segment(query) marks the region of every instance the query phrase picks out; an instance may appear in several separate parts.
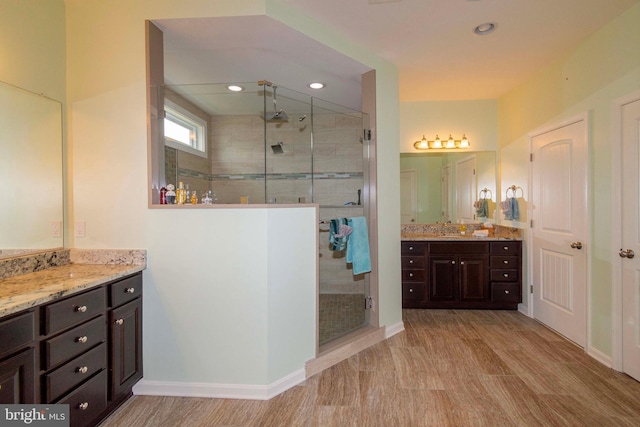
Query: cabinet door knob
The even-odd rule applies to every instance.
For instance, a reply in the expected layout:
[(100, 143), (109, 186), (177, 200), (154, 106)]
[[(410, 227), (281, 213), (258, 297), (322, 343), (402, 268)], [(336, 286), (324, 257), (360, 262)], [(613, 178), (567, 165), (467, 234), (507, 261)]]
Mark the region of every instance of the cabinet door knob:
[(509, 275), (508, 273), (504, 273), (503, 275), (506, 279), (507, 277), (508, 279)]
[(509, 248), (508, 246), (504, 246), (503, 248), (506, 252), (507, 250), (508, 252)]
[(87, 311), (87, 306), (85, 305), (81, 306), (77, 306), (75, 307), (75, 311), (78, 312), (83, 313)]
[(414, 249), (413, 246), (410, 246), (409, 249), (411, 251)]
[(115, 320), (115, 322), (114, 323), (118, 325), (122, 325), (124, 322), (122, 318)]
[(409, 273), (409, 277), (413, 277), (413, 273)]
[(413, 260), (409, 260), (409, 264), (413, 264)]
[(410, 293), (413, 293), (413, 289), (411, 287), (409, 290)]
[(510, 293), (509, 290), (505, 290), (505, 292), (504, 290), (505, 294), (509, 294)]
[(459, 263), (462, 265), (464, 265), (465, 264), (463, 260), (462, 262)]
[(88, 372), (88, 367), (86, 366), (81, 366), (83, 367), (78, 367), (76, 370), (77, 373), (84, 374)]
[(455, 264), (455, 261), (451, 261), (451, 264)]
[(81, 343), (86, 343), (88, 339), (88, 337), (86, 336), (81, 336), (76, 338), (76, 342)]
[(508, 264), (510, 262), (507, 260), (503, 260), (504, 265), (505, 264)]
[(131, 293), (131, 294), (135, 292), (135, 288), (131, 287), (130, 288), (126, 288), (125, 292), (127, 293)]
[(83, 402), (78, 405), (78, 407), (79, 409), (84, 410), (88, 409), (89, 405), (89, 403), (87, 402)]

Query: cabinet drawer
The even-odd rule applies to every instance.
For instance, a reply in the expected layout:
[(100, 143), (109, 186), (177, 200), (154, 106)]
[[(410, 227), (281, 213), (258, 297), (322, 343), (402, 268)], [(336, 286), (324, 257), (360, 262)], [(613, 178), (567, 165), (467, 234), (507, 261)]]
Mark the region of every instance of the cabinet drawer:
[(514, 256), (504, 255), (506, 256), (498, 255), (492, 255), (490, 258), (490, 267), (493, 269), (519, 269), (519, 256)]
[(491, 283), (491, 295), (492, 301), (497, 302), (513, 302), (517, 303), (521, 301), (520, 296), (520, 291), (518, 283)]
[(70, 427), (86, 426), (105, 410), (107, 406), (107, 380), (106, 371), (103, 370), (90, 380), (56, 403), (69, 405), (70, 423)]
[(22, 347), (31, 343), (35, 338), (34, 315), (33, 310), (0, 322), (0, 357), (14, 352)]
[(519, 255), (520, 251), (520, 241), (507, 241), (505, 242), (501, 241), (499, 242), (491, 242), (490, 246), (492, 255), (503, 254), (508, 254)]
[(424, 282), (425, 274), (424, 270), (420, 269), (404, 269), (406, 270), (402, 270), (402, 282)]
[(48, 374), (44, 375), (46, 390), (46, 401), (50, 402), (55, 400), (73, 388), (101, 370), (106, 369), (107, 351), (106, 344), (102, 344), (88, 352), (76, 358)]
[(484, 242), (467, 242), (469, 241), (459, 242), (452, 241), (450, 242), (444, 242), (430, 243), (428, 251), (430, 255), (433, 254), (455, 255), (462, 254), (487, 254), (489, 249), (488, 243)]
[(425, 294), (424, 289), (424, 285), (416, 283), (402, 283), (402, 299), (408, 301), (420, 301), (424, 300), (424, 296)]
[(424, 255), (427, 244), (423, 242), (403, 241), (401, 244), (401, 255), (408, 255), (415, 254)]
[(117, 307), (140, 296), (142, 292), (142, 276), (139, 274), (134, 276), (126, 278), (110, 285), (110, 307)]
[(96, 345), (106, 341), (106, 322), (104, 314), (95, 319), (79, 326), (58, 336), (45, 341), (44, 345), (45, 353), (45, 369), (48, 369), (56, 365), (85, 352)]
[(50, 304), (44, 307), (45, 325), (45, 335), (52, 334), (96, 316), (104, 312), (106, 308), (105, 288), (100, 288)]
[(515, 269), (492, 269), (490, 275), (490, 281), (507, 281), (511, 282), (519, 280), (519, 270)]
[(401, 256), (401, 267), (404, 269), (410, 269), (423, 268), (425, 264), (425, 257), (422, 255), (418, 255), (414, 256)]

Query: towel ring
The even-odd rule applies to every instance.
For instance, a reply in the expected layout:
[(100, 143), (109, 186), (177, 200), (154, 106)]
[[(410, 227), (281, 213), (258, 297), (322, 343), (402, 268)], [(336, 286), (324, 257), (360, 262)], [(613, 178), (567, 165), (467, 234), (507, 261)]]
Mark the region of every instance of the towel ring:
[[(492, 199), (492, 193), (490, 189), (486, 188), (484, 188), (484, 189), (480, 191), (479, 196), (480, 199)], [(488, 198), (487, 196), (488, 194)]]
[(522, 188), (515, 186), (517, 185), (512, 185), (506, 189), (505, 195), (507, 199), (510, 198), (509, 194), (510, 190), (512, 192), (512, 196), (511, 197), (517, 198), (517, 192), (518, 188), (520, 191), (521, 189), (522, 197), (524, 197), (524, 192)]

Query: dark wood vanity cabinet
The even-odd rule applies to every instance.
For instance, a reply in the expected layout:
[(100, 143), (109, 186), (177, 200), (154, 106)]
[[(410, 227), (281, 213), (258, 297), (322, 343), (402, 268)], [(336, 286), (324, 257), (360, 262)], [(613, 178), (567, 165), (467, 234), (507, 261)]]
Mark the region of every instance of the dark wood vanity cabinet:
[(34, 309), (0, 320), (0, 404), (36, 403), (36, 379), (35, 322)]
[(142, 376), (142, 273), (137, 274), (49, 303), (0, 321), (0, 403), (57, 403), (69, 405), (71, 426), (95, 426), (132, 394), (132, 387)]
[(404, 308), (482, 308), (515, 309), (521, 300), (521, 241), (402, 241), (402, 290)]

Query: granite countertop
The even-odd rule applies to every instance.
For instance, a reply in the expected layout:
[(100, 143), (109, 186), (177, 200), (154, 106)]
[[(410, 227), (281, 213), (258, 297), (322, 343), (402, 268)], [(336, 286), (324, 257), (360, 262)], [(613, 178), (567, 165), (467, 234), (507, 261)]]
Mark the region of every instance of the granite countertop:
[(0, 280), (0, 317), (2, 317), (88, 289), (135, 273), (144, 270), (144, 265), (103, 265), (81, 264), (69, 264)]
[(517, 238), (509, 237), (499, 237), (493, 236), (481, 237), (473, 236), (472, 234), (458, 235), (451, 234), (445, 235), (428, 234), (418, 233), (401, 233), (401, 240), (406, 241), (494, 241), (517, 240)]
[(62, 249), (0, 261), (0, 318), (70, 295), (140, 272), (146, 268), (146, 250), (74, 250)]

